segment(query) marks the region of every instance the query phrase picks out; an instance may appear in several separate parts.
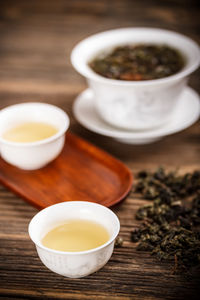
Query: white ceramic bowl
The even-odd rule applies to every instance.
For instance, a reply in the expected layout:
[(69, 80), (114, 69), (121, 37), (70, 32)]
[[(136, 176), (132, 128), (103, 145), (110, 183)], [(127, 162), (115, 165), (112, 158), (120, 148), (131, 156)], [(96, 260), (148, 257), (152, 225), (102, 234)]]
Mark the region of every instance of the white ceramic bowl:
[[(65, 137), (65, 133), (69, 126), (69, 118), (65, 112), (59, 108), (55, 106), (49, 104), (43, 103), (24, 103), (10, 106), (0, 111), (0, 153), (3, 159), (9, 163), (22, 169), (27, 170), (31, 170), (38, 169), (44, 166), (50, 162), (57, 157), (60, 153), (64, 145)], [(2, 136), (5, 131), (21, 123), (28, 122), (45, 122), (53, 125), (59, 129), (57, 133), (49, 138), (35, 142), (26, 143), (22, 143), (12, 142), (5, 140)]]
[[(166, 30), (150, 28), (122, 28), (108, 31), (96, 34), (81, 41), (73, 50), (71, 56), (72, 63), (75, 69), (87, 79), (88, 83), (94, 94), (95, 104), (97, 110), (100, 116), (107, 122), (115, 126), (130, 129), (142, 130), (160, 126), (170, 120), (170, 117), (175, 109), (181, 93), (187, 83), (188, 76), (199, 66), (200, 60), (200, 50), (197, 44), (189, 38), (178, 33)], [(185, 67), (179, 72), (174, 75), (160, 79), (143, 81), (129, 81), (108, 79), (99, 75), (92, 70), (87, 64), (102, 51), (109, 51), (119, 45), (134, 44), (141, 44), (165, 44), (177, 49), (182, 53), (186, 60)]]
[[(95, 203), (80, 201), (72, 201), (68, 202), (64, 202), (47, 207), (34, 216), (29, 225), (29, 233), (30, 237), (35, 244), (39, 257), (46, 267), (54, 272), (67, 277), (78, 278), (86, 276), (98, 270), (104, 266), (110, 258), (113, 251), (115, 239), (119, 233), (120, 225), (118, 218), (111, 210), (101, 205)], [(108, 230), (110, 237), (109, 241), (101, 246), (87, 251), (75, 252), (64, 252), (50, 249), (42, 245), (41, 241), (47, 232), (56, 226), (69, 219), (80, 219), (93, 221), (103, 225)]]

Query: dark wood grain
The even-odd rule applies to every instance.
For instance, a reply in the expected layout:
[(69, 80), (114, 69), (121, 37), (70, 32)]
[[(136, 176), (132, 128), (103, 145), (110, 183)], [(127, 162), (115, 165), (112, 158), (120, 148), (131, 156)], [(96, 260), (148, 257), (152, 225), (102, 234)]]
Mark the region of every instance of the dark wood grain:
[[(123, 145), (111, 139), (92, 133), (78, 125), (72, 114), (72, 103), (76, 96), (86, 88), (86, 83), (72, 68), (69, 58), (72, 49), (76, 43), (87, 36), (100, 31), (115, 28), (130, 26), (138, 26), (159, 27), (177, 31), (187, 35), (199, 43), (199, 5), (197, 0), (167, 0), (163, 1), (149, 0), (76, 0), (72, 1), (62, 0), (37, 0), (33, 1), (19, 0), (0, 0), (0, 108), (16, 103), (31, 101), (40, 101), (55, 104), (62, 108), (70, 115), (71, 121), (70, 130), (108, 152), (124, 162), (131, 169), (133, 174), (144, 168), (153, 170), (161, 164), (170, 169), (178, 168), (183, 172), (200, 169), (200, 143), (199, 122), (182, 132), (169, 136), (158, 142), (150, 145), (142, 146)], [(37, 210), (4, 188), (0, 186), (0, 299), (7, 299), (107, 299), (199, 299), (199, 274), (194, 274), (189, 277), (171, 274), (172, 266), (167, 263), (161, 263), (147, 253), (137, 252), (134, 244), (130, 242), (130, 231), (139, 225), (134, 218), (137, 208), (147, 202), (141, 199), (138, 195), (131, 193), (125, 200), (112, 208), (119, 217), (121, 224), (120, 236), (124, 238), (124, 247), (116, 248), (111, 259), (105, 267), (98, 272), (82, 279), (67, 279), (51, 272), (43, 266), (38, 257), (34, 246), (28, 236), (27, 229), (29, 221), (33, 217)], [(200, 93), (199, 78), (199, 70), (191, 76), (189, 84)]]
[(23, 171), (8, 164), (2, 159), (0, 159), (0, 181), (14, 192), (22, 197), (36, 207), (41, 209), (54, 204), (65, 201), (72, 201), (77, 200), (95, 202), (108, 207), (113, 205), (125, 198), (132, 186), (132, 175), (129, 169), (118, 160), (110, 155), (82, 139), (72, 134), (67, 133), (64, 148), (59, 157), (45, 167), (41, 169), (33, 171)]

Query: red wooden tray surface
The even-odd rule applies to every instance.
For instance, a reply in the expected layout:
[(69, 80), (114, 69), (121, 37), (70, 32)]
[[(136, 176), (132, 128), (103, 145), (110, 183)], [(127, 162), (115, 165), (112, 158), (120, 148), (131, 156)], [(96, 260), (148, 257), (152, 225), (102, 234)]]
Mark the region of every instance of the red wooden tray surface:
[(99, 203), (108, 207), (114, 205), (125, 197), (131, 189), (133, 179), (130, 170), (124, 164), (107, 153), (84, 140), (68, 132), (66, 138), (66, 142), (63, 150), (59, 157), (51, 163), (42, 169), (31, 171), (24, 171), (8, 164), (0, 158), (0, 182), (17, 194), (36, 207), (40, 209), (59, 202), (77, 200), (89, 201)]

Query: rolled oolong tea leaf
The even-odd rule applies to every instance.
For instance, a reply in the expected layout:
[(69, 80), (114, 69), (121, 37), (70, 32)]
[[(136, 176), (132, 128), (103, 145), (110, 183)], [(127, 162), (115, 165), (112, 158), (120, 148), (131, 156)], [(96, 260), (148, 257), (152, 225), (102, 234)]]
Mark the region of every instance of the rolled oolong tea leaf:
[(196, 171), (182, 175), (180, 175), (175, 172), (166, 172), (163, 168), (159, 168), (153, 173), (145, 171), (139, 172), (135, 192), (142, 194), (145, 199), (152, 201), (150, 204), (139, 208), (136, 214), (136, 219), (143, 221), (141, 227), (131, 232), (131, 238), (132, 242), (137, 243), (137, 250), (150, 252), (160, 260), (170, 260), (175, 263), (174, 270), (187, 269), (194, 266), (200, 266), (200, 232), (199, 228), (200, 222), (200, 171)]
[(122, 247), (123, 246), (123, 242), (124, 242), (122, 237), (117, 237), (115, 241), (115, 247)]
[(89, 63), (89, 65), (93, 71), (104, 77), (112, 79), (131, 81), (149, 80), (163, 78), (174, 74), (178, 72), (183, 68), (185, 64), (184, 59), (181, 53), (177, 50), (170, 47), (166, 45), (146, 44), (140, 44), (138, 45), (126, 45), (117, 47), (108, 53), (101, 53)]

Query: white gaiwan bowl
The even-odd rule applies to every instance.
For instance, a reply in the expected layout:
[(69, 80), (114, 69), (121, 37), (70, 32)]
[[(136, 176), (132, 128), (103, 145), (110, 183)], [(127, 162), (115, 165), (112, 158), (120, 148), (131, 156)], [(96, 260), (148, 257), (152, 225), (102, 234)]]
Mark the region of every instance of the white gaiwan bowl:
[[(34, 170), (43, 167), (57, 157), (61, 152), (64, 145), (65, 137), (65, 133), (69, 126), (69, 118), (65, 112), (56, 106), (44, 103), (24, 103), (10, 106), (0, 111), (0, 154), (5, 161), (24, 170)], [(20, 143), (8, 141), (2, 137), (5, 131), (24, 122), (46, 122), (58, 128), (58, 132), (54, 135), (46, 139), (34, 142), (26, 143)]]
[[(72, 64), (76, 70), (86, 78), (89, 86), (93, 92), (94, 96), (94, 104), (97, 111), (103, 120), (114, 126), (126, 129), (135, 130), (145, 130), (160, 126), (169, 121), (178, 103), (180, 95), (187, 83), (188, 77), (194, 70), (198, 68), (200, 61), (200, 50), (198, 45), (189, 38), (178, 33), (166, 30), (151, 28), (123, 28), (121, 29), (116, 29), (96, 34), (85, 39), (75, 46), (72, 52), (71, 57)], [(131, 81), (117, 80), (106, 78), (97, 74), (89, 67), (88, 63), (100, 53), (108, 51), (118, 46), (128, 44), (165, 44), (180, 51), (185, 58), (186, 62), (184, 68), (176, 74), (160, 79), (141, 81)]]
[[(64, 202), (47, 207), (34, 216), (29, 225), (29, 233), (30, 237), (35, 244), (39, 257), (45, 266), (54, 272), (67, 277), (74, 278), (80, 278), (88, 275), (98, 270), (104, 266), (110, 258), (113, 252), (115, 239), (119, 233), (120, 225), (118, 218), (111, 210), (101, 205), (94, 203), (82, 201), (71, 201), (69, 202)], [(75, 252), (68, 252), (53, 250), (42, 245), (41, 241), (45, 234), (53, 228), (63, 222), (72, 219), (82, 219), (96, 222), (104, 226), (109, 231), (110, 238), (107, 242), (99, 247), (87, 251)]]

